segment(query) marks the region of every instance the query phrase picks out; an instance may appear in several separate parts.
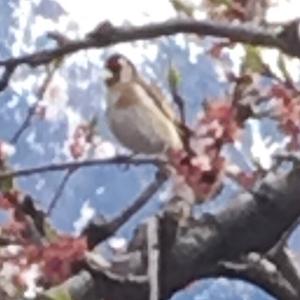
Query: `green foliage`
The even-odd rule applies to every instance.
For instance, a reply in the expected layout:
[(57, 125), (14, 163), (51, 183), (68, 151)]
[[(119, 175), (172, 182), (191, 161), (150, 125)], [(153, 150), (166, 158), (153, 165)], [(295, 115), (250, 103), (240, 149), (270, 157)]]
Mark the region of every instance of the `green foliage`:
[(218, 5), (226, 5), (228, 7), (232, 5), (232, 0), (210, 0), (210, 2), (211, 2)]
[(194, 11), (194, 7), (190, 4), (188, 3), (184, 0), (170, 0), (170, 1), (174, 8), (177, 12), (182, 12), (186, 14), (186, 15), (191, 17), (192, 16)]
[(59, 287), (51, 288), (51, 289), (47, 291), (46, 295), (49, 299), (56, 300), (72, 300), (72, 298), (68, 290), (65, 288), (61, 286), (57, 286)]
[(246, 54), (243, 67), (247, 70), (261, 74), (264, 73), (265, 69), (265, 65), (263, 62), (258, 48), (250, 45), (246, 45), (248, 46), (245, 46)]
[(168, 81), (170, 86), (172, 90), (177, 89), (179, 85), (181, 82), (181, 75), (177, 68), (172, 64), (171, 65), (168, 71)]
[[(0, 179), (0, 192), (5, 193), (11, 191), (14, 187), (14, 181), (13, 177), (7, 177), (3, 179)], [(9, 172), (10, 170), (10, 169), (6, 164), (5, 162), (1, 162), (0, 167), (0, 174), (5, 172)]]

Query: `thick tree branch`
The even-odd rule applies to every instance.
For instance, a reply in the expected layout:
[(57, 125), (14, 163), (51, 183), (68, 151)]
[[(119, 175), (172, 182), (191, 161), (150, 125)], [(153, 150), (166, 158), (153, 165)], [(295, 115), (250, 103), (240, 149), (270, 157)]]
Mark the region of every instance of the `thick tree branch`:
[(270, 258), (281, 272), (283, 275), (289, 282), (297, 292), (297, 295), (300, 295), (300, 272), (290, 250), (285, 247), (284, 247), (279, 251), (274, 253)]
[[(282, 235), (300, 215), (300, 204), (298, 196), (300, 192), (300, 170), (296, 170), (286, 175), (278, 175), (270, 174), (261, 184), (255, 194), (242, 194), (222, 211), (213, 216), (203, 216), (196, 220), (190, 220), (186, 227), (179, 227), (176, 219), (167, 212), (159, 217), (160, 274), (160, 299), (168, 299), (177, 291), (185, 287), (193, 281), (203, 278), (222, 276), (226, 275), (231, 278), (239, 276), (259, 286), (277, 299), (284, 300), (293, 300), (300, 299), (298, 292), (287, 274), (273, 262), (267, 262), (264, 256), (276, 243)], [(149, 295), (149, 286), (147, 282), (127, 281), (128, 277), (120, 282), (120, 278), (108, 279), (106, 273), (101, 271), (89, 277), (91, 287), (89, 291), (97, 294), (98, 298), (108, 296), (115, 300), (124, 299), (125, 295), (131, 299), (147, 299)], [(244, 257), (253, 252), (264, 258), (251, 265), (242, 266), (242, 269), (232, 267), (230, 272), (227, 264), (227, 271), (220, 269), (220, 262), (235, 262), (239, 258)], [(131, 264), (130, 274), (139, 274), (142, 265), (136, 264)], [(77, 300), (86, 299), (87, 292), (83, 297), (76, 297)]]
[(158, 230), (159, 232), (158, 223), (156, 217), (153, 217), (148, 220), (147, 225), (147, 244), (148, 266), (148, 276), (150, 291), (149, 300), (159, 300), (159, 288), (160, 290), (159, 283), (159, 249)]
[(0, 82), (0, 91), (6, 88), (12, 74), (19, 65), (26, 64), (32, 67), (36, 67), (40, 65), (47, 64), (54, 60), (75, 52), (81, 50), (93, 48), (101, 48), (124, 42), (150, 39), (182, 33), (189, 34), (196, 34), (202, 36), (210, 36), (226, 38), (233, 42), (238, 42), (260, 46), (276, 48), (289, 55), (300, 57), (299, 37), (295, 31), (296, 23), (292, 26), (286, 26), (284, 31), (279, 33), (275, 33), (259, 27), (256, 28), (245, 25), (237, 25), (220, 23), (208, 21), (182, 20), (169, 20), (171, 21), (141, 26), (121, 27), (114, 27), (108, 22), (100, 24), (97, 28), (84, 39), (71, 41), (68, 40), (63, 44), (52, 49), (40, 51), (35, 53), (5, 60), (0, 61), (0, 67), (5, 67)]
[[(58, 291), (58, 295), (66, 291), (70, 298), (71, 299), (82, 300), (87, 299), (91, 300), (108, 299), (118, 299), (120, 291), (123, 295), (124, 299), (130, 299), (134, 300), (143, 299), (148, 299), (142, 295), (147, 295), (148, 291), (147, 276), (118, 276), (108, 271), (100, 272), (96, 272), (83, 270), (71, 278), (61, 285), (54, 288)], [(52, 300), (56, 290), (50, 290), (45, 293), (36, 297), (35, 300)], [(138, 288), (139, 292), (138, 294), (141, 298), (136, 297), (134, 291)]]
[[(165, 230), (161, 235), (162, 250), (161, 254), (162, 260), (162, 298), (167, 299), (176, 291), (192, 281), (205, 277), (210, 277), (217, 273), (216, 262), (224, 260), (232, 260), (250, 252), (266, 253), (278, 240), (282, 234), (298, 217), (300, 213), (300, 204), (298, 200), (300, 173), (298, 169), (285, 176), (276, 176), (272, 174), (262, 183), (254, 198), (250, 195), (242, 195), (228, 207), (214, 217), (207, 218), (203, 217), (195, 223), (191, 223), (182, 234), (177, 233), (170, 239), (170, 227), (170, 222), (166, 223), (166, 219), (162, 220), (161, 228)], [(279, 299), (283, 299), (274, 290), (273, 295)], [(253, 282), (258, 285), (258, 282)]]
[(250, 282), (255, 283), (262, 288), (267, 291), (271, 294), (276, 294), (278, 300), (297, 300), (299, 295), (296, 291), (295, 288), (288, 279), (283, 276), (279, 270), (269, 261), (265, 258), (253, 253), (249, 255), (237, 262), (225, 262), (221, 264), (220, 272), (219, 275), (228, 277), (233, 278), (243, 279)]

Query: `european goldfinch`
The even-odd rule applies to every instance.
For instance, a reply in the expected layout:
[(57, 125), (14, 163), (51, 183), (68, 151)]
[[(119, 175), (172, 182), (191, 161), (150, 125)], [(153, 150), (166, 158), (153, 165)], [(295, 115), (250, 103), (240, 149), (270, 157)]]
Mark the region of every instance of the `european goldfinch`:
[(179, 150), (183, 148), (183, 144), (180, 132), (180, 126), (173, 113), (160, 90), (155, 86), (146, 82), (138, 73), (134, 65), (124, 55), (116, 54), (108, 58), (105, 64), (108, 76), (105, 81), (107, 88), (107, 108), (106, 112), (110, 129), (116, 138), (122, 145), (135, 153), (152, 154), (162, 154), (169, 150)]

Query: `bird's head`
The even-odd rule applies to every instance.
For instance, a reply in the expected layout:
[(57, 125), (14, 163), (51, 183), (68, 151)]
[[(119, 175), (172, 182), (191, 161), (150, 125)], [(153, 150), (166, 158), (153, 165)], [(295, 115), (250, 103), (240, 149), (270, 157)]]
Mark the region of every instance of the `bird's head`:
[(106, 81), (107, 86), (111, 86), (116, 83), (122, 82), (126, 82), (131, 81), (136, 74), (136, 70), (133, 64), (124, 56), (120, 54), (114, 54), (107, 59), (105, 64), (105, 68), (107, 72)]

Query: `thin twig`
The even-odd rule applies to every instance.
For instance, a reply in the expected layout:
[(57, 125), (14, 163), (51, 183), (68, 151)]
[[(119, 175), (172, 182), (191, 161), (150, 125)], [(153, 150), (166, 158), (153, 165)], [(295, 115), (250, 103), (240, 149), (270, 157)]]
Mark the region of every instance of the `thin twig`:
[(121, 156), (116, 156), (112, 158), (104, 159), (100, 159), (81, 161), (75, 161), (63, 163), (57, 163), (45, 165), (40, 166), (31, 168), (17, 170), (15, 171), (4, 172), (0, 174), (0, 180), (7, 178), (29, 176), (48, 172), (69, 170), (72, 169), (76, 169), (84, 167), (100, 166), (111, 165), (130, 165), (134, 166), (147, 165), (160, 166), (165, 162), (161, 161), (163, 160), (142, 158), (140, 159), (132, 159), (131, 156), (127, 156), (119, 155)]
[(82, 233), (87, 237), (89, 248), (92, 249), (98, 244), (106, 239), (113, 234), (122, 226), (138, 211), (147, 203), (150, 199), (162, 186), (166, 181), (168, 177), (163, 171), (159, 171), (155, 178), (145, 189), (130, 206), (120, 213), (117, 217), (110, 221), (100, 225), (92, 224)]
[(75, 171), (75, 169), (69, 169), (65, 174), (63, 178), (51, 200), (48, 208), (46, 214), (48, 217), (52, 214), (53, 210), (56, 206), (58, 201), (61, 196), (66, 185), (71, 176)]
[(171, 93), (172, 93), (173, 100), (176, 105), (177, 105), (179, 113), (180, 121), (186, 126), (185, 108), (184, 101), (181, 95), (179, 94), (177, 89), (173, 89)]
[(113, 220), (112, 222), (114, 230), (114, 232), (117, 230), (127, 222), (129, 218), (130, 218), (148, 202), (148, 201), (161, 187), (164, 184), (168, 177), (164, 172), (160, 171), (159, 171), (156, 176), (155, 180), (149, 184), (146, 188), (134, 202), (133, 204), (123, 211), (120, 216)]
[(32, 118), (33, 117), (40, 102), (44, 97), (46, 91), (49, 85), (52, 80), (54, 75), (60, 64), (60, 62), (56, 64), (48, 71), (48, 72), (41, 87), (39, 89), (37, 93), (37, 100), (33, 105), (28, 108), (27, 114), (24, 121), (20, 127), (13, 136), (10, 141), (11, 144), (16, 144), (23, 133), (30, 125)]
[(6, 67), (5, 65), (5, 69), (1, 77), (0, 82), (0, 91), (4, 90), (7, 86), (9, 82), (10, 78), (15, 70), (15, 69), (17, 66), (18, 65), (11, 66), (7, 65)]

